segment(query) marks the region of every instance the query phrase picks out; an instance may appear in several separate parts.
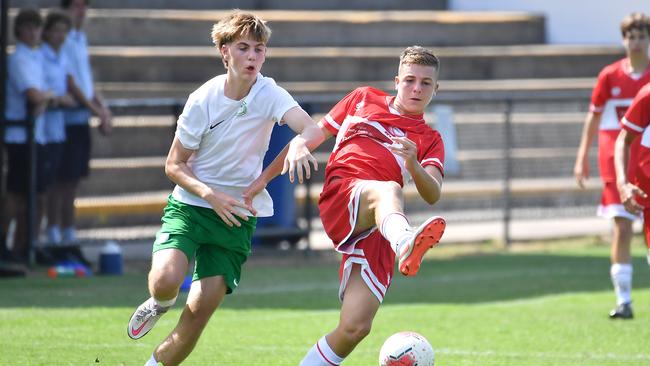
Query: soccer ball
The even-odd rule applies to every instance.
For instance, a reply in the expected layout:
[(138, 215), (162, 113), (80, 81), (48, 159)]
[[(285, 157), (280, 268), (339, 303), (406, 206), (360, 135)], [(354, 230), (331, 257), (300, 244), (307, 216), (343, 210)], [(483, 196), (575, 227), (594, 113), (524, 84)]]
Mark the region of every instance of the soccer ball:
[(389, 337), (385, 342), (381, 348), (379, 356), (379, 366), (434, 366), (434, 352), (431, 346), (425, 337), (417, 333), (408, 331), (410, 332), (399, 332)]

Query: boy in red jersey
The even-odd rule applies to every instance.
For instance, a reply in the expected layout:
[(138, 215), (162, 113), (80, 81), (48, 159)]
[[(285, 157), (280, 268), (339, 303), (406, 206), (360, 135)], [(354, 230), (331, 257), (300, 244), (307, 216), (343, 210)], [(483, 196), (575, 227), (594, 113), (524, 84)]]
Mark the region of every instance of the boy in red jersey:
[[(424, 253), (439, 241), (444, 231), (446, 221), (434, 215), (417, 228), (412, 228), (404, 215), (402, 187), (407, 180), (412, 178), (421, 197), (429, 204), (434, 204), (440, 197), (443, 174), (444, 148), (440, 134), (429, 127), (423, 119), (423, 112), (438, 89), (439, 60), (429, 51), (417, 45), (403, 50), (395, 83), (397, 97), (390, 96), (383, 92), (369, 87), (358, 88), (341, 100), (319, 123), (326, 139), (336, 135), (336, 143), (327, 164), (324, 187), (319, 200), (320, 213), (325, 230), (339, 252), (343, 254), (340, 270), (340, 283), (339, 296), (342, 301), (340, 321), (336, 329), (320, 339), (310, 350), (301, 362), (302, 366), (325, 365), (339, 365), (370, 331), (373, 319), (391, 282), (396, 254), (399, 258), (399, 270), (405, 276), (416, 276)], [(280, 171), (280, 165), (286, 148), (249, 188), (248, 200)], [(288, 170), (291, 182), (293, 167), (285, 166), (283, 170)]]
[[(650, 81), (650, 61), (648, 55), (648, 47), (650, 43), (650, 18), (640, 13), (632, 13), (622, 21), (621, 30), (627, 57), (605, 67), (601, 72), (593, 92), (589, 113), (586, 118), (574, 170), (574, 174), (579, 186), (584, 188), (584, 181), (589, 177), (589, 166), (588, 151), (598, 130), (599, 164), (600, 173), (603, 184), (603, 190), (598, 211), (599, 216), (614, 220), (614, 229), (612, 241), (610, 274), (617, 298), (617, 308), (610, 312), (610, 318), (627, 318), (618, 309), (631, 302), (631, 286), (632, 270), (630, 254), (630, 244), (632, 236), (632, 222), (637, 216), (625, 210), (621, 203), (616, 184), (616, 174), (614, 166), (614, 144), (620, 130), (620, 120), (641, 87)], [(635, 159), (638, 142), (632, 146), (630, 170), (628, 174), (632, 175), (637, 166)]]
[[(622, 129), (616, 141), (615, 148), (615, 160), (617, 181), (621, 202), (628, 211), (637, 215), (642, 212), (644, 219), (644, 230), (646, 243), (650, 248), (650, 200), (645, 192), (650, 192), (650, 131), (648, 127), (650, 123), (650, 84), (647, 84), (637, 95), (622, 120)], [(626, 174), (630, 165), (630, 145), (640, 142), (635, 161), (636, 167), (632, 176)], [(628, 302), (617, 311), (632, 318), (632, 309)], [(650, 254), (648, 258), (650, 265)], [(641, 138), (637, 139), (640, 134)]]

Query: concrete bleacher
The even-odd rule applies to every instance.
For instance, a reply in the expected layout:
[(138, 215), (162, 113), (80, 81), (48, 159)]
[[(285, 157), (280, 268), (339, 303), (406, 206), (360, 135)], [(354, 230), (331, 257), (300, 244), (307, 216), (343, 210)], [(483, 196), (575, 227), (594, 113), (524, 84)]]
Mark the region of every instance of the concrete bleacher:
[[(92, 0), (92, 6), (96, 9), (168, 9), (201, 10), (228, 9), (234, 8), (263, 10), (270, 9), (293, 10), (333, 10), (337, 9), (358, 10), (442, 10), (447, 9), (447, 0), (407, 0), (403, 1), (387, 0), (331, 0), (327, 1), (299, 0), (194, 0), (190, 1), (184, 0), (145, 0), (141, 1), (123, 0)], [(21, 0), (20, 5), (25, 6), (31, 6), (42, 7), (57, 6), (58, 0)]]
[[(94, 0), (88, 23), (92, 59), (99, 88), (109, 99), (182, 98), (207, 79), (225, 70), (208, 36), (212, 23), (232, 7), (258, 9), (274, 31), (263, 73), (274, 78), (300, 101), (309, 103), (317, 118), (352, 89), (365, 83), (391, 92), (399, 53), (406, 45), (419, 44), (434, 49), (442, 61), (440, 93), (433, 102), (453, 106), (460, 172), (445, 179), (442, 201), (432, 208), (419, 202), (415, 188), (406, 187), (407, 209), (417, 218), (433, 211), (451, 218), (450, 224), (499, 216), (504, 172), (504, 102), (495, 96), (527, 95), (527, 99), (513, 102), (511, 138), (512, 206), (556, 218), (564, 215), (559, 211), (583, 213), (598, 200), (596, 155), (592, 153), (592, 178), (586, 190), (577, 190), (571, 173), (591, 87), (601, 67), (623, 56), (621, 47), (586, 45), (562, 46), (545, 44), (543, 15), (522, 13), (466, 13), (445, 11), (446, 1), (339, 1), (323, 2), (280, 0), (220, 1), (217, 9), (212, 1), (149, 0), (138, 2), (115, 0)], [(81, 185), (77, 208), (82, 239), (98, 239), (116, 236), (122, 239), (150, 238), (154, 232), (171, 185), (162, 168), (176, 122), (170, 112), (159, 115), (116, 116), (113, 136), (105, 139), (95, 131), (91, 176)], [(315, 174), (312, 191), (308, 197), (302, 185), (295, 192), (299, 207), (307, 200), (315, 207), (327, 157), (332, 145), (331, 140), (316, 153), (322, 170)], [(53, 6), (48, 0), (25, 0), (25, 4)], [(540, 93), (558, 98), (535, 99)]]
[[(618, 47), (604, 46), (592, 46), (572, 47), (548, 45), (518, 45), (514, 46), (491, 46), (437, 47), (436, 51), (442, 62), (442, 74), (446, 80), (479, 80), (492, 79), (589, 77), (598, 74), (603, 65), (610, 63), (624, 55)], [(130, 46), (126, 47), (100, 46), (91, 48), (91, 55), (99, 81), (112, 81), (125, 80), (143, 82), (185, 83), (200, 80), (206, 80), (224, 70), (214, 47), (206, 46)], [(297, 81), (357, 81), (362, 82), (378, 80), (379, 75), (395, 75), (398, 55), (404, 47), (277, 47), (269, 49), (263, 71), (265, 75), (272, 76), (280, 82)], [(122, 62), (128, 62), (129, 67), (115, 67)]]
[[(353, 11), (262, 10), (256, 12), (273, 26), (273, 35), (269, 43), (269, 47), (310, 47), (314, 45), (338, 47), (360, 46), (365, 47), (403, 46), (405, 39), (417, 40), (421, 43), (440, 46), (540, 44), (544, 42), (544, 18), (537, 15), (521, 13), (480, 13), (470, 14), (427, 10)], [(209, 31), (216, 20), (227, 14), (228, 10), (208, 10), (202, 11), (188, 10), (122, 9), (103, 9), (89, 12), (88, 35), (95, 40), (94, 46), (211, 46)], [(131, 37), (130, 32), (136, 26), (140, 37)], [(400, 32), (385, 32), (393, 28), (399, 28)], [(113, 32), (104, 32), (110, 26)]]

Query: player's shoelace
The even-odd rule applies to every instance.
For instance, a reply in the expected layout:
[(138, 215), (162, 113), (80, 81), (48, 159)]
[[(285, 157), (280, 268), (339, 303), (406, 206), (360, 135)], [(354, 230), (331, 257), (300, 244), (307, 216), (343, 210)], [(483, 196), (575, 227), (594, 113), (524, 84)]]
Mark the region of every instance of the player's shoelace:
[(150, 308), (146, 308), (139, 310), (135, 317), (137, 321), (142, 322), (140, 321), (144, 321), (147, 317), (151, 316), (151, 317), (164, 314), (164, 313), (168, 310), (161, 307), (153, 306), (155, 307)]

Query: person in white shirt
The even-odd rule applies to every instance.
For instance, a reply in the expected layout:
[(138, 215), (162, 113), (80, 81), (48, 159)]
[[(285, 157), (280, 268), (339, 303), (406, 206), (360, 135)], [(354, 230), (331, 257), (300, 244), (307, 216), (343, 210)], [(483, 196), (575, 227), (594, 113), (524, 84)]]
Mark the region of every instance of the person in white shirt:
[(177, 185), (169, 198), (153, 248), (152, 268), (149, 274), (149, 289), (151, 297), (138, 307), (129, 321), (127, 332), (132, 339), (142, 338), (174, 303), (191, 259), (196, 258), (193, 279), (186, 305), (176, 327), (155, 350), (146, 365), (177, 365), (189, 355), (212, 314), (226, 295), (238, 287), (241, 277), (241, 267), (251, 253), (251, 241), (257, 217), (272, 216), (273, 204), (268, 192), (264, 191), (249, 200), (244, 195), (245, 190), (260, 174), (274, 124), (286, 124), (299, 135), (292, 140), (285, 162), (291, 174), (297, 174), (300, 180), (310, 175), (310, 161), (317, 170), (317, 162), (309, 151), (324, 138), (318, 126), (287, 92), (271, 79), (259, 74), (266, 57), (266, 47), (271, 31), (262, 19), (253, 14), (236, 10), (213, 26), (212, 39), (221, 54), (227, 73), (211, 79), (190, 95), (178, 121), (176, 133), (166, 160), (165, 172)]
[(62, 48), (62, 52), (68, 61), (69, 71), (85, 98), (93, 105), (90, 109), (88, 105), (82, 103), (78, 108), (65, 110), (66, 138), (61, 159), (66, 163), (61, 165), (56, 192), (61, 202), (59, 209), (52, 213), (53, 224), (48, 229), (48, 239), (55, 242), (61, 240), (66, 243), (75, 242), (76, 238), (74, 201), (77, 193), (77, 188), (81, 179), (88, 176), (91, 146), (89, 123), (92, 113), (99, 118), (99, 130), (104, 135), (109, 135), (112, 128), (112, 115), (105, 102), (94, 86), (92, 73), (88, 51), (88, 43), (86, 35), (82, 29), (89, 4), (89, 0), (61, 0), (61, 8), (70, 16), (72, 27), (67, 36)]
[(39, 12), (34, 9), (24, 9), (19, 12), (14, 21), (14, 34), (16, 38), (15, 51), (8, 57), (4, 119), (12, 124), (5, 126), (4, 137), (8, 166), (7, 183), (7, 196), (5, 220), (2, 224), (4, 233), (6, 233), (10, 222), (16, 220), (14, 240), (10, 259), (25, 261), (27, 252), (26, 205), (29, 183), (29, 150), (27, 129), (24, 125), (30, 116), (35, 119), (34, 138), (37, 145), (36, 152), (37, 167), (36, 172), (37, 210), (42, 210), (44, 201), (43, 193), (45, 189), (43, 156), (47, 155), (45, 149), (46, 139), (44, 133), (44, 123), (43, 112), (55, 99), (54, 95), (47, 90), (43, 67), (43, 57), (39, 46), (43, 22)]
[(62, 159), (66, 141), (65, 111), (63, 108), (84, 107), (100, 116), (103, 110), (86, 98), (85, 94), (76, 84), (70, 71), (69, 64), (66, 54), (61, 51), (62, 46), (71, 27), (71, 21), (67, 14), (56, 10), (49, 12), (45, 20), (43, 32), (43, 42), (41, 46), (46, 83), (48, 90), (52, 91), (55, 97), (54, 101), (45, 113), (44, 133), (46, 140), (47, 154), (44, 158), (46, 166), (45, 178), (49, 188), (46, 193), (48, 225), (47, 234), (49, 244), (60, 244), (62, 240), (60, 231), (61, 211), (66, 191), (67, 183), (60, 180), (59, 173), (72, 157), (68, 156), (66, 161)]

